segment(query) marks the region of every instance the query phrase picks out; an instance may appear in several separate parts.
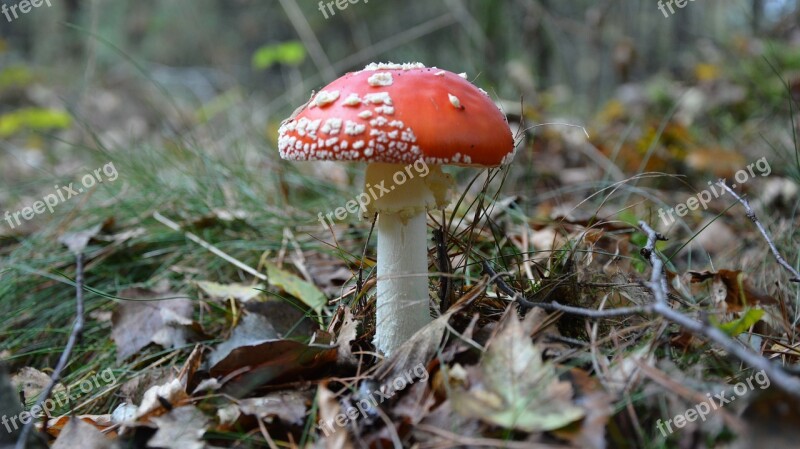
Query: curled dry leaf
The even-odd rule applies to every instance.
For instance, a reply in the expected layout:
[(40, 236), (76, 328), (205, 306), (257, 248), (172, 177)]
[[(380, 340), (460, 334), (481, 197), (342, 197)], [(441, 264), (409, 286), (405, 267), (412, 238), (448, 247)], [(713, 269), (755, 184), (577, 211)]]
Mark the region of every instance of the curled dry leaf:
[(173, 407), (180, 405), (188, 399), (183, 382), (176, 378), (165, 384), (153, 386), (146, 391), (136, 413), (136, 420), (159, 414), (164, 408), (162, 402), (166, 401)]

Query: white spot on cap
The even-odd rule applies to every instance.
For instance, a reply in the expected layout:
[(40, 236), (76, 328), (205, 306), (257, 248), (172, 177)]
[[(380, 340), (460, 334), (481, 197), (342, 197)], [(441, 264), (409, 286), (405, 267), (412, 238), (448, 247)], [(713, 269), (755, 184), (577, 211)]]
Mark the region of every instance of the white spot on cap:
[(378, 113), (382, 113), (388, 115), (393, 115), (395, 111), (395, 108), (391, 106), (380, 106), (374, 109)]
[(339, 133), (342, 125), (342, 119), (338, 118), (329, 118), (322, 127), (321, 130), (323, 133), (327, 133), (331, 135), (335, 135)]
[(377, 104), (393, 105), (392, 100), (388, 93), (389, 92), (380, 92), (376, 93), (372, 93), (365, 95), (364, 100), (370, 103)]
[(459, 73), (459, 76), (464, 79), (468, 79), (467, 73), (465, 72), (461, 72), (463, 73)]
[(458, 109), (462, 109), (462, 106), (460, 101), (459, 98), (454, 95), (448, 93), (449, 100), (450, 102), (454, 107)]
[(366, 130), (366, 125), (357, 123), (349, 120), (345, 124), (345, 134), (350, 135), (357, 135), (362, 133)]
[(346, 98), (345, 98), (343, 102), (345, 106), (356, 106), (360, 105), (362, 100), (361, 100), (357, 94), (353, 93), (352, 93)]
[[(364, 155), (368, 157), (371, 157), (373, 154), (373, 148), (368, 148), (364, 150)], [(360, 141), (358, 141), (361, 143), (364, 143)]]
[(354, 142), (352, 146), (353, 148), (357, 150), (362, 148), (366, 145), (365, 144), (363, 140), (359, 140), (355, 142)]
[(440, 71), (439, 71), (433, 74), (436, 76), (444, 76), (446, 72), (442, 70)]
[(333, 91), (329, 91), (321, 90), (316, 96), (313, 103), (320, 107), (323, 107), (334, 102), (339, 98), (340, 92), (337, 90)]
[(370, 86), (376, 87), (381, 86), (391, 86), (393, 83), (393, 78), (391, 73), (387, 72), (380, 72), (372, 75), (368, 78), (368, 82)]
[(417, 62), (399, 64), (390, 62), (386, 63), (371, 63), (366, 66), (363, 70), (367, 71), (386, 70), (407, 70), (427, 68), (424, 64)]
[(364, 119), (369, 119), (371, 116), (372, 118), (372, 111), (366, 110), (364, 110), (358, 114), (358, 117)]

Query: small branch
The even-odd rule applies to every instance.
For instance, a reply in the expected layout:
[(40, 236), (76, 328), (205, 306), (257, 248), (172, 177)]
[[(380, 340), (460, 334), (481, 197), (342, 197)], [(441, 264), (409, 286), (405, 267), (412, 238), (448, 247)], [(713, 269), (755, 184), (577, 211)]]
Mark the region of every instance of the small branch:
[(758, 354), (746, 348), (716, 327), (689, 317), (671, 308), (667, 300), (666, 280), (663, 271), (663, 263), (653, 249), (656, 241), (660, 235), (647, 225), (644, 221), (640, 221), (639, 225), (648, 235), (648, 241), (644, 249), (648, 250), (652, 267), (651, 279), (646, 284), (656, 298), (652, 308), (655, 313), (693, 333), (702, 335), (713, 342), (732, 355), (757, 370), (764, 371), (768, 378), (786, 392), (800, 398), (800, 379), (789, 374), (780, 366), (775, 364)]
[(490, 282), (495, 283), (499, 290), (509, 296), (522, 307), (527, 310), (537, 307), (547, 311), (559, 311), (569, 314), (581, 316), (592, 319), (612, 318), (637, 314), (648, 314), (653, 312), (653, 305), (627, 307), (603, 310), (588, 309), (560, 304), (556, 301), (548, 302), (532, 302), (525, 298), (508, 285), (502, 278), (502, 276), (510, 276), (512, 273), (502, 273), (498, 274), (485, 260), (482, 264), (485, 273), (491, 277)]
[[(84, 327), (83, 275), (83, 253), (76, 253), (76, 318), (65, 348), (50, 378), (50, 382), (40, 395), (35, 405), (32, 409), (37, 407), (41, 410), (44, 404), (49, 398), (63, 371), (80, 337)], [(15, 449), (25, 449), (29, 435), (36, 420), (32, 418), (25, 424), (15, 445)]]
[(730, 187), (723, 183), (722, 186), (726, 190), (744, 206), (747, 216), (756, 226), (770, 247), (771, 251), (778, 263), (793, 275), (792, 282), (800, 282), (800, 273), (785, 260), (778, 251), (775, 245), (769, 236), (766, 230), (751, 207), (747, 199), (735, 193)]

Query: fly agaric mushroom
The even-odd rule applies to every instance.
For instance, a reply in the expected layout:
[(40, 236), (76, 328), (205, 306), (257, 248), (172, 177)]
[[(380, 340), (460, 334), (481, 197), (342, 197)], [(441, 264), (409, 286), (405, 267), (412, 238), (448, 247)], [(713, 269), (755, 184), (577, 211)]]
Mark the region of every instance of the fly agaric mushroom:
[(513, 156), (514, 142), (505, 116), (485, 92), (467, 81), (465, 76), (415, 63), (403, 64), (383, 63), (367, 65), (364, 70), (346, 74), (328, 85), (280, 126), (278, 144), (281, 157), (290, 160), (330, 160), (367, 162), (365, 193), (359, 195), (359, 207), (370, 216), (378, 211), (377, 236), (377, 297), (375, 346), (388, 356), (430, 320), (426, 227), (426, 211), (447, 206), (448, 191), (454, 184), (451, 177), (441, 171), (440, 165), (492, 167), (508, 163)]

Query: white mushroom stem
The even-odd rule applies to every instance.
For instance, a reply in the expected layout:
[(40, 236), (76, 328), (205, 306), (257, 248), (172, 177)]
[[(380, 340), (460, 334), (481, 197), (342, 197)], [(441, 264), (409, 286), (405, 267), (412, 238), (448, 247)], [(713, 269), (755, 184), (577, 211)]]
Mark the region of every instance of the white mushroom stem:
[(411, 165), (378, 163), (371, 164), (367, 167), (365, 194), (370, 195), (371, 202), (367, 206), (368, 216), (378, 211), (377, 238), (378, 242), (377, 261), (378, 265), (375, 345), (379, 351), (387, 356), (391, 354), (431, 320), (429, 304), (426, 210), (444, 206), (452, 179), (435, 166), (431, 169), (420, 160)]
[(389, 213), (380, 214), (377, 225), (377, 296), (375, 345), (384, 354), (389, 355), (403, 343), (407, 341), (431, 320), (429, 308), (428, 273), (426, 238), (426, 214), (423, 210), (406, 219), (400, 218), (399, 214)]

